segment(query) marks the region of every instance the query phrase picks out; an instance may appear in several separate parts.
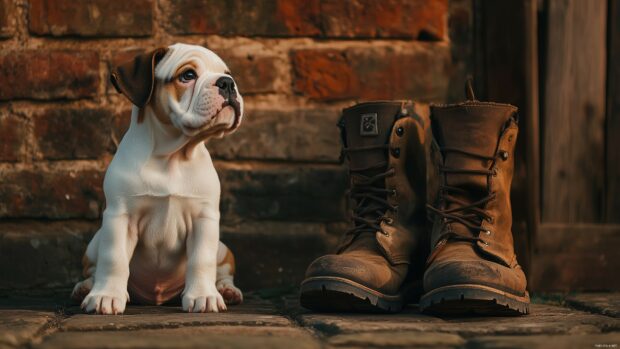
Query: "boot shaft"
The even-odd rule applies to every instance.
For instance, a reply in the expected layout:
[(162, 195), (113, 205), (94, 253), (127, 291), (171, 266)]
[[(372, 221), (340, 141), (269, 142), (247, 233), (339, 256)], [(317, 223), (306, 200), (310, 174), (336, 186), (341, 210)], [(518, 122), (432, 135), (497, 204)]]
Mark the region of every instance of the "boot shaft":
[[(428, 107), (410, 102), (368, 102), (345, 109), (340, 123), (343, 143), (343, 152), (346, 156), (350, 172), (355, 226), (345, 237), (340, 248), (341, 253), (347, 250), (362, 248), (377, 249), (393, 264), (410, 263), (411, 252), (418, 246), (427, 246), (425, 206), (426, 202), (426, 168), (428, 149), (430, 142), (430, 123)], [(367, 224), (360, 219), (370, 220), (376, 224)], [(374, 179), (371, 185), (363, 185)], [(368, 192), (374, 197), (369, 199)]]
[(345, 153), (350, 172), (372, 173), (377, 171), (366, 172), (370, 170), (387, 168), (388, 157), (387, 148), (395, 121), (406, 113), (405, 104), (400, 102), (377, 101), (357, 104), (351, 107), (344, 109), (339, 124), (341, 131), (343, 154)]
[(432, 118), (433, 142), (431, 153), (434, 164), (433, 172), (437, 175), (438, 181), (432, 182), (432, 191), (438, 193), (433, 200), (436, 209), (431, 209), (435, 214), (431, 239), (432, 247), (449, 239), (456, 240), (469, 240), (476, 244), (479, 250), (510, 266), (516, 263), (511, 229), (512, 219), (510, 199), (510, 190), (514, 169), (514, 151), (518, 130), (516, 114), (518, 108), (505, 104), (479, 102), (475, 100), (453, 105), (431, 107)]

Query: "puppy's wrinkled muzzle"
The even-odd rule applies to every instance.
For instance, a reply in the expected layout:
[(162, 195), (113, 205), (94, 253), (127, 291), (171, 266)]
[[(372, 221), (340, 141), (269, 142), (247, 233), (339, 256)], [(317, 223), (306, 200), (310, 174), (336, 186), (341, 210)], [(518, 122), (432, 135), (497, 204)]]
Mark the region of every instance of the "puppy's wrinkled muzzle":
[(239, 125), (241, 120), (241, 109), (239, 101), (235, 98), (229, 98), (229, 99), (225, 101), (222, 105), (222, 110), (227, 107), (232, 107), (234, 111), (234, 121), (230, 129), (232, 130), (236, 129)]

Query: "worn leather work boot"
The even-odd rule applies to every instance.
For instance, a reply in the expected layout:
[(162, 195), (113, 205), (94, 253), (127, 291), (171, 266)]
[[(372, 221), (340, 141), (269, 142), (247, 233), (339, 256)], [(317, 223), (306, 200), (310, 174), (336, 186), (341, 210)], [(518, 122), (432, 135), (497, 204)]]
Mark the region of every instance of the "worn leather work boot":
[(354, 205), (352, 218), (353, 226), (345, 235), (336, 253), (320, 257), (309, 266), (301, 286), (300, 302), (303, 307), (319, 311), (398, 312), (406, 302), (405, 295), (415, 291), (417, 277), (418, 298), (421, 293), (421, 283), (424, 261), (428, 255), (428, 233), (426, 227), (426, 163), (430, 134), (429, 107), (408, 102), (368, 102), (344, 109), (340, 124), (344, 155), (348, 161), (350, 177), (350, 196)]
[(518, 132), (517, 119), (517, 108), (511, 105), (476, 101), (470, 86), (468, 94), (469, 100), (460, 104), (440, 106), (431, 106), (433, 141), (431, 147), (431, 156), (438, 181), (429, 183), (429, 189), (437, 193), (432, 206), (428, 205), (429, 213), (433, 218), (433, 226), (431, 234), (431, 252), (424, 277), (425, 293), (420, 302), (421, 311), (445, 315), (481, 314), (486, 315), (510, 315), (527, 314), (529, 310), (529, 296), (526, 290), (526, 278), (517, 261), (513, 245), (510, 189), (514, 167), (514, 150)]

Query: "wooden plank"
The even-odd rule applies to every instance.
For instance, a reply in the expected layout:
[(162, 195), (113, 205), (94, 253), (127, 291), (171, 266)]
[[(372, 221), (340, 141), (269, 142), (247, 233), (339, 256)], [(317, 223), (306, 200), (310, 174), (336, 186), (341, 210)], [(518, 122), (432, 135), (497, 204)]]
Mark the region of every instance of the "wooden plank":
[(539, 126), (539, 72), (538, 67), (539, 63), (538, 48), (538, 0), (527, 0), (523, 2), (525, 7), (524, 22), (524, 72), (525, 104), (521, 117), (524, 122), (522, 127), (525, 131), (521, 138), (524, 142), (526, 175), (526, 200), (525, 215), (527, 226), (529, 254), (528, 267), (531, 262), (531, 252), (533, 243), (536, 239), (540, 222), (540, 149), (539, 141), (540, 139)]
[(620, 249), (620, 225), (602, 224), (577, 224), (573, 225), (555, 224), (545, 224), (540, 226), (535, 249), (532, 259), (532, 268), (528, 279), (531, 290), (539, 292), (594, 291), (620, 290), (620, 259), (617, 254)]
[(607, 2), (602, 0), (585, 1), (581, 0), (556, 0), (548, 2), (546, 73), (544, 89), (542, 187), (542, 222), (602, 222), (605, 174), (604, 144), (606, 68), (606, 38)]
[(607, 157), (606, 170), (607, 168), (606, 193), (606, 221), (613, 223), (620, 223), (620, 110), (620, 63), (620, 23), (620, 0), (610, 0), (609, 17), (609, 56), (608, 63), (607, 126), (606, 143)]
[(513, 215), (513, 235), (515, 243), (515, 249), (519, 262), (525, 271), (529, 270), (531, 231), (528, 216), (531, 208), (528, 193), (533, 184), (530, 180), (526, 154), (526, 146), (528, 138), (529, 122), (527, 93), (525, 64), (526, 54), (525, 40), (526, 26), (526, 3), (522, 0), (509, 0), (495, 1), (475, 1), (476, 10), (475, 60), (475, 82), (477, 99), (512, 104), (520, 109), (519, 132), (515, 154), (515, 169), (511, 191)]

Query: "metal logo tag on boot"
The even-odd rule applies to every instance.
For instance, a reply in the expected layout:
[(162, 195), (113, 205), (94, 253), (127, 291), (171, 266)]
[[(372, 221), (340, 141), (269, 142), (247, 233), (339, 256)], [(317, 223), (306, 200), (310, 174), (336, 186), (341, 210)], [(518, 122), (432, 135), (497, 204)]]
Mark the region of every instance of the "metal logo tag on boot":
[(360, 131), (360, 135), (365, 136), (374, 136), (378, 135), (377, 114), (373, 113), (374, 114), (362, 114), (361, 116)]

